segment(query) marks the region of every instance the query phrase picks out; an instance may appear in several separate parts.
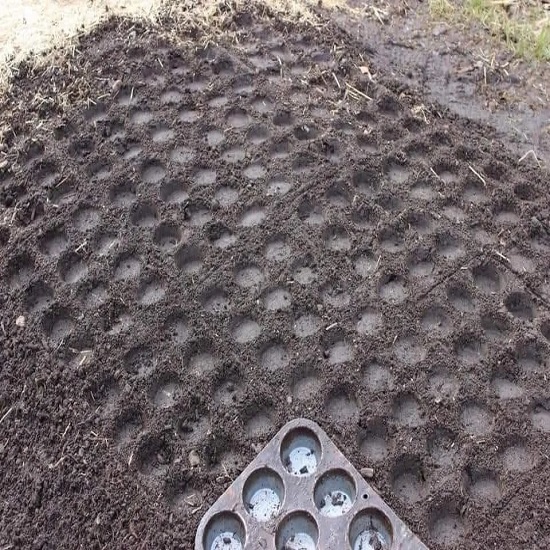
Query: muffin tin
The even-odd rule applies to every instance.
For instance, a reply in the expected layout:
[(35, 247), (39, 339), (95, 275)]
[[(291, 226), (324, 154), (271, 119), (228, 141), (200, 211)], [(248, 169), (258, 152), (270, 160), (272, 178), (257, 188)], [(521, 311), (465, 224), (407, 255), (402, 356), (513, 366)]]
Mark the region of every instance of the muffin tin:
[(297, 419), (286, 424), (206, 513), (200, 522), (195, 541), (195, 550), (429, 550), (425, 546), (370, 486), (337, 448), (318, 425), (306, 419)]

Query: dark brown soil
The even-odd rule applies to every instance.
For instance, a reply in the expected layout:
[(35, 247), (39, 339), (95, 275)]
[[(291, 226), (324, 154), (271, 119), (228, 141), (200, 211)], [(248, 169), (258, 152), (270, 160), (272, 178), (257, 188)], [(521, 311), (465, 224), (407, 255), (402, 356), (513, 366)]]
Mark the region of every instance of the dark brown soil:
[[(91, 87), (104, 97), (93, 105), (46, 117), (36, 135), (15, 133), (1, 180), (0, 447), (1, 464), (0, 548), (191, 548), (199, 518), (285, 421), (302, 416), (316, 420), (357, 467), (374, 467), (374, 486), (431, 549), (550, 548), (549, 462), (550, 402), (548, 357), (550, 334), (550, 214), (546, 173), (521, 166), (486, 128), (430, 109), (418, 111), (421, 99), (400, 82), (373, 83), (360, 72), (362, 47), (330, 26), (311, 32), (242, 14), (233, 22), (240, 35), (238, 46), (181, 49), (159, 42), (153, 33), (110, 25), (86, 40), (81, 49), (90, 62)], [(21, 80), (13, 92), (27, 99), (45, 82)], [(13, 128), (26, 128), (24, 112)]]

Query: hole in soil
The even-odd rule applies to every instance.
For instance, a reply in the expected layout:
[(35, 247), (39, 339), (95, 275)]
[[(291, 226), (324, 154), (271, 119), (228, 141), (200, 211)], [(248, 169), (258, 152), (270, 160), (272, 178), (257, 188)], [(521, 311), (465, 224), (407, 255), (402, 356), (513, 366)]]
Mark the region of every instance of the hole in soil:
[(330, 250), (337, 252), (341, 251), (344, 252), (350, 250), (351, 246), (351, 241), (350, 237), (344, 228), (333, 226), (325, 229), (323, 236), (326, 248)]
[(114, 271), (114, 280), (126, 280), (138, 277), (141, 271), (141, 265), (139, 259), (131, 255), (124, 255), (119, 258)]
[(239, 516), (232, 512), (221, 512), (210, 519), (204, 531), (203, 542), (204, 550), (243, 550), (246, 543), (246, 533), (244, 524)]
[(321, 328), (322, 324), (322, 320), (318, 316), (311, 314), (304, 314), (294, 321), (294, 331), (295, 335), (299, 338), (306, 338), (313, 335), (318, 332)]
[(435, 541), (443, 546), (448, 546), (456, 544), (462, 537), (465, 530), (462, 518), (460, 512), (460, 506), (456, 503), (452, 502), (448, 502), (432, 511), (430, 525), (430, 533)]
[(298, 216), (300, 220), (307, 223), (311, 225), (321, 225), (324, 221), (324, 217), (322, 207), (317, 203), (310, 200), (306, 198), (300, 204), (298, 208)]
[(515, 195), (520, 199), (526, 201), (532, 201), (537, 199), (541, 195), (538, 189), (532, 185), (528, 183), (519, 183), (515, 185), (514, 191)]
[(337, 469), (326, 472), (317, 482), (314, 491), (314, 501), (321, 514), (328, 517), (335, 517), (342, 516), (349, 512), (356, 500), (356, 487), (353, 479), (346, 471)]
[(156, 209), (152, 205), (148, 204), (138, 204), (133, 210), (130, 217), (133, 224), (139, 227), (149, 228), (154, 226), (157, 222), (158, 216)]
[(404, 394), (394, 400), (393, 407), (393, 417), (396, 423), (400, 426), (404, 426), (412, 428), (420, 426), (424, 423), (422, 416), (423, 414), (418, 401), (412, 394)]
[(176, 396), (179, 389), (179, 383), (176, 377), (171, 375), (165, 375), (155, 382), (150, 389), (149, 396), (154, 405), (160, 408), (171, 408), (176, 402)]
[(231, 331), (233, 339), (239, 344), (244, 344), (252, 342), (260, 336), (262, 329), (258, 323), (251, 319), (247, 318), (241, 318), (234, 321), (232, 331)]
[(428, 308), (422, 315), (420, 322), (422, 329), (429, 333), (435, 333), (439, 335), (448, 335), (452, 329), (452, 324), (448, 315), (442, 307), (437, 305), (435, 305)]
[[(193, 159), (195, 154), (193, 150), (183, 146), (174, 148), (170, 155), (170, 159), (174, 162), (181, 164), (185, 164), (189, 162)], [(171, 134), (164, 132), (162, 136), (164, 140), (171, 138)], [(157, 133), (157, 139), (159, 136)]]
[(513, 292), (507, 296), (504, 302), (504, 305), (511, 314), (520, 319), (532, 321), (535, 315), (535, 307), (533, 301), (527, 294), (520, 292)]
[(326, 402), (325, 408), (330, 417), (337, 422), (345, 424), (353, 420), (358, 416), (359, 408), (356, 398), (351, 392), (344, 390), (335, 390)]
[(176, 247), (181, 239), (181, 233), (178, 227), (172, 224), (163, 223), (154, 231), (153, 240), (154, 244), (164, 251), (168, 252)]
[(387, 517), (380, 511), (376, 509), (365, 509), (358, 513), (351, 522), (349, 530), (349, 539), (353, 550), (390, 550), (393, 543), (393, 532), (391, 524)]
[(405, 455), (397, 458), (392, 474), (392, 488), (398, 499), (407, 504), (412, 505), (423, 500), (425, 496), (425, 481), (423, 468), (420, 460), (415, 456)]
[(510, 328), (508, 322), (505, 317), (498, 314), (496, 315), (487, 314), (482, 316), (481, 321), (481, 326), (485, 332), (485, 335), (488, 340), (497, 341), (501, 341), (507, 339)]
[(255, 519), (260, 522), (265, 522), (278, 516), (284, 500), (285, 494), (284, 485), (280, 476), (274, 471), (269, 468), (263, 468), (252, 473), (245, 482), (243, 490), (243, 499), (245, 507), (249, 514)]
[(289, 291), (284, 288), (280, 287), (267, 291), (264, 295), (263, 299), (263, 303), (264, 307), (268, 310), (274, 311), (286, 309), (291, 305), (292, 301), (292, 297)]
[(191, 245), (179, 249), (174, 256), (176, 267), (188, 275), (192, 275), (198, 273), (202, 267), (202, 255), (200, 249), (196, 246)]
[(170, 204), (178, 204), (186, 201), (190, 197), (186, 190), (183, 184), (177, 181), (172, 180), (170, 181), (162, 183), (160, 189), (160, 198), (164, 201)]
[(159, 476), (166, 473), (173, 459), (173, 451), (169, 443), (164, 438), (154, 437), (142, 443), (136, 454), (136, 462), (139, 472), (145, 475), (152, 476)]
[(265, 279), (265, 277), (262, 271), (258, 266), (254, 265), (249, 265), (238, 268), (235, 274), (235, 280), (236, 284), (242, 288), (252, 289), (261, 286)]
[(458, 310), (462, 312), (470, 312), (474, 310), (474, 304), (471, 296), (469, 291), (463, 286), (459, 284), (451, 284), (447, 289), (447, 296), (451, 304)]
[(265, 208), (258, 206), (254, 206), (248, 210), (241, 216), (240, 223), (241, 227), (253, 227), (261, 224), (266, 218), (267, 214)]
[(384, 301), (395, 304), (402, 303), (408, 296), (405, 279), (399, 275), (393, 274), (387, 274), (381, 278), (379, 285), (378, 291), (380, 298)]
[(473, 268), (472, 271), (473, 278), (476, 285), (480, 290), (490, 293), (495, 293), (500, 291), (501, 287), (501, 282), (499, 272), (493, 265), (487, 264), (482, 264)]
[(202, 307), (209, 313), (219, 315), (224, 313), (230, 310), (231, 306), (230, 300), (224, 291), (218, 288), (211, 288), (205, 292), (201, 298)]
[(312, 475), (316, 470), (322, 456), (322, 450), (320, 442), (314, 432), (306, 428), (297, 428), (290, 431), (284, 438), (281, 444), (280, 451), (280, 455), (283, 466), (289, 474), (300, 477)]
[(166, 170), (163, 164), (158, 161), (150, 161), (143, 166), (141, 174), (143, 181), (150, 184), (154, 184), (159, 182), (166, 174)]
[(368, 197), (372, 197), (379, 189), (380, 185), (377, 174), (373, 171), (367, 170), (359, 170), (353, 173), (352, 179), (352, 183), (358, 191)]
[(296, 549), (303, 550), (316, 550), (319, 536), (317, 524), (311, 515), (306, 512), (300, 511), (289, 514), (281, 523), (277, 531), (276, 538), (276, 550), (283, 550)]
[(484, 436), (491, 432), (493, 428), (494, 420), (490, 412), (480, 405), (475, 403), (470, 403), (464, 407), (461, 417), (462, 423), (466, 432), (473, 436)]
[(367, 309), (361, 313), (356, 325), (356, 329), (359, 334), (366, 335), (371, 335), (377, 332), (381, 328), (383, 321), (383, 317), (381, 313), (375, 310), (371, 309)]

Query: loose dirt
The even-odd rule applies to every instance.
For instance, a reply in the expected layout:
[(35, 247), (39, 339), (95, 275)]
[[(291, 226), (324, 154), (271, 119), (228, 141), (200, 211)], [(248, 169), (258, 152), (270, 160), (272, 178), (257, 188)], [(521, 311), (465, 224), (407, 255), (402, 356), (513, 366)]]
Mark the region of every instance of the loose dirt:
[[(2, 466), (0, 536), (2, 548), (191, 548), (199, 518), (285, 421), (302, 416), (316, 420), (356, 466), (374, 468), (372, 484), (431, 549), (549, 548), (550, 408), (548, 385), (550, 223), (546, 172), (522, 165), (482, 126), (432, 110), (399, 81), (372, 82), (359, 68), (369, 61), (365, 48), (332, 25), (310, 30), (239, 12), (231, 22), (239, 43), (177, 49), (137, 26), (107, 25), (82, 43), (101, 101), (60, 114), (50, 113), (35, 135), (16, 132), (9, 144), (9, 160), (1, 175), (0, 452)], [(43, 82), (20, 80), (14, 93), (29, 99)], [(25, 111), (12, 128), (25, 128)]]

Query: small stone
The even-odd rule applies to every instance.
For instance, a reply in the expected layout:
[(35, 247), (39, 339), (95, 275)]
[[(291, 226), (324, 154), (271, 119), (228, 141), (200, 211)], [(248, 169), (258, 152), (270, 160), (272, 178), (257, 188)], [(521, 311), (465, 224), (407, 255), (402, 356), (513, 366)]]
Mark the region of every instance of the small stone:
[(291, 405), (293, 401), (293, 399), (291, 395), (288, 395), (286, 399), (287, 403), (287, 404)]
[(192, 468), (197, 467), (199, 466), (201, 461), (199, 455), (196, 450), (191, 450), (189, 453), (188, 457), (189, 463)]
[(361, 475), (365, 478), (368, 479), (372, 479), (374, 476), (374, 469), (369, 467), (365, 467), (360, 470)]
[(24, 327), (26, 323), (26, 319), (23, 315), (19, 315), (21, 316), (18, 316), (15, 322), (16, 326), (20, 327)]

